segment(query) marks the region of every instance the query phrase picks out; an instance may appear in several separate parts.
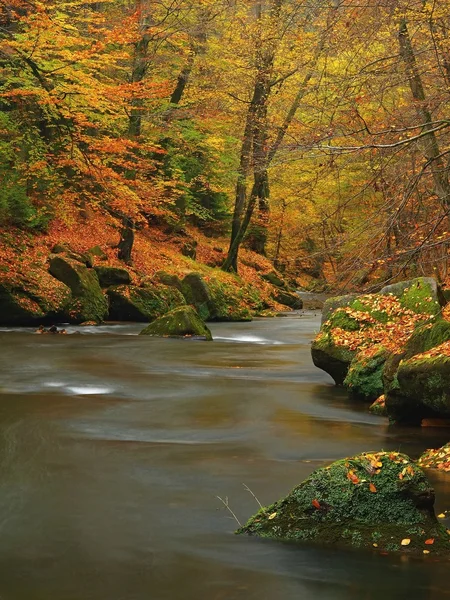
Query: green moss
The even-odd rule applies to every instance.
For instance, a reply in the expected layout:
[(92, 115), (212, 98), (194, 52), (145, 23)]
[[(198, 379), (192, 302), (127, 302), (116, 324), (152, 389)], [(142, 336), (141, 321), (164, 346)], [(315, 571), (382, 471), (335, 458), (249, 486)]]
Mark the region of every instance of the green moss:
[(367, 358), (361, 353), (354, 358), (344, 381), (344, 385), (354, 394), (365, 398), (369, 400), (375, 400), (383, 394), (384, 387), (383, 384), (383, 372), (388, 353), (381, 345), (377, 352), (372, 357)]
[(440, 312), (441, 308), (436, 299), (434, 299), (435, 294), (430, 284), (422, 278), (419, 278), (412, 283), (410, 287), (404, 290), (403, 294), (400, 298), (400, 302), (403, 307), (411, 310), (416, 313), (423, 314), (435, 315)]
[(194, 337), (204, 339), (208, 341), (212, 340), (212, 336), (210, 331), (203, 322), (196, 311), (191, 306), (182, 306), (170, 312), (156, 320), (141, 332), (140, 335), (144, 335), (162, 337)]
[(68, 286), (72, 290), (73, 301), (68, 309), (68, 320), (71, 322), (80, 323), (86, 321), (92, 321), (101, 322), (106, 318), (108, 311), (108, 304), (106, 299), (102, 292), (97, 275), (93, 269), (89, 269), (85, 265), (74, 259), (61, 255), (56, 255), (51, 258), (50, 263), (49, 271), (54, 277)]
[(438, 319), (436, 322), (432, 323), (423, 324), (418, 327), (406, 344), (405, 353), (405, 360), (407, 360), (418, 354), (424, 353), (437, 346), (449, 340), (450, 340), (450, 322), (443, 319)]
[(110, 320), (123, 321), (149, 322), (180, 306), (184, 305), (185, 301), (181, 293), (175, 288), (162, 285), (148, 285), (144, 287), (122, 285), (109, 288), (107, 293), (110, 300), (109, 317)]
[(311, 538), (322, 543), (348, 545), (360, 547), (372, 547), (376, 542), (380, 550), (400, 549), (401, 540), (405, 538), (413, 526), (418, 533), (411, 537), (411, 543), (404, 551), (421, 553), (427, 547), (424, 541), (432, 536), (435, 540), (432, 552), (450, 554), (450, 542), (445, 530), (437, 521), (433, 511), (434, 493), (423, 473), (407, 456), (397, 453), (368, 453), (338, 461), (329, 466), (317, 470), (283, 499), (260, 511), (242, 528), (236, 532), (287, 540), (303, 540)]

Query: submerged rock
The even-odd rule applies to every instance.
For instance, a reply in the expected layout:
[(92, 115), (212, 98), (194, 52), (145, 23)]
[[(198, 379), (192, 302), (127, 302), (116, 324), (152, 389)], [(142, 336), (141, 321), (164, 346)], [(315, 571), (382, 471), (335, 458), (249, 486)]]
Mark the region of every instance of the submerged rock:
[(209, 341), (213, 339), (210, 331), (194, 309), (189, 306), (182, 306), (168, 313), (156, 320), (141, 332), (140, 335), (145, 335), (161, 337), (193, 337)]
[(283, 499), (261, 510), (236, 532), (283, 540), (305, 540), (324, 544), (371, 549), (387, 552), (403, 552), (413, 554), (431, 553), (450, 556), (450, 538), (445, 529), (437, 520), (434, 511), (434, 492), (422, 471), (408, 456), (395, 452), (363, 453), (357, 456), (337, 461), (329, 466), (315, 471)]

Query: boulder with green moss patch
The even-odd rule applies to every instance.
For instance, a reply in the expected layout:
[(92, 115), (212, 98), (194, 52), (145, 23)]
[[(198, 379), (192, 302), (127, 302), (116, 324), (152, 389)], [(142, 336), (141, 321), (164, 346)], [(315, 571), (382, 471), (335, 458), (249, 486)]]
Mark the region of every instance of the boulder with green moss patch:
[(108, 303), (101, 289), (97, 275), (94, 270), (88, 267), (77, 260), (70, 258), (67, 254), (63, 255), (58, 254), (50, 257), (50, 261), (49, 272), (58, 280), (62, 282), (70, 288), (72, 292), (72, 301), (67, 312), (67, 321), (75, 323), (80, 323), (86, 321), (93, 321), (100, 322), (104, 320), (108, 313)]
[(344, 346), (335, 344), (329, 333), (325, 332), (321, 332), (313, 342), (311, 350), (312, 359), (315, 366), (327, 372), (334, 380), (337, 385), (342, 385), (347, 375), (351, 363), (356, 355), (356, 351), (350, 349)]
[(374, 549), (385, 552), (402, 552), (415, 555), (422, 555), (424, 551), (446, 557), (450, 555), (450, 539), (445, 529), (437, 520), (434, 513), (434, 492), (421, 469), (404, 454), (383, 452), (364, 454), (338, 461), (327, 467), (318, 469), (283, 499), (261, 510), (254, 516), (236, 533), (283, 540), (306, 541), (336, 546)]
[(197, 273), (190, 273), (185, 276), (181, 283), (181, 290), (185, 299), (187, 304), (194, 306), (200, 316), (204, 320), (208, 320), (211, 315), (211, 309), (212, 297), (208, 286), (201, 275)]
[(433, 314), (437, 314), (440, 310), (447, 302), (441, 288), (435, 279), (428, 277), (420, 277), (412, 280), (399, 282), (383, 287), (380, 292), (381, 295), (392, 295), (400, 299), (403, 306), (416, 312)]
[(118, 285), (127, 285), (131, 283), (131, 277), (129, 272), (125, 269), (120, 267), (102, 266), (96, 266), (94, 268), (99, 280), (101, 287), (105, 288)]
[(144, 335), (160, 337), (172, 337), (181, 338), (190, 337), (209, 341), (213, 339), (210, 331), (192, 306), (181, 306), (159, 318), (152, 323), (139, 334)]
[(72, 300), (72, 296), (70, 288), (50, 275), (41, 265), (34, 268), (29, 268), (26, 274), (17, 273), (13, 275), (8, 273), (3, 274), (0, 281), (0, 325), (34, 325), (52, 322), (60, 320), (66, 312)]
[(282, 290), (278, 290), (272, 294), (273, 299), (277, 302), (294, 310), (301, 310), (303, 307), (303, 302), (301, 298), (295, 293), (290, 292)]
[[(353, 390), (362, 389), (362, 395), (374, 399), (382, 392), (382, 366), (383, 360), (379, 355), (375, 366), (372, 362), (365, 374), (372, 380), (363, 387), (364, 374), (360, 362), (355, 362), (354, 374), (346, 379), (351, 360), (360, 352), (369, 352), (374, 345), (384, 344), (390, 353), (397, 354), (402, 352), (406, 343), (418, 325), (434, 322), (441, 308), (434, 293), (436, 282), (423, 278), (410, 281), (398, 284), (398, 288), (385, 294), (369, 294), (358, 296), (346, 296), (330, 299), (325, 303), (324, 318), (320, 332), (313, 344), (312, 351), (314, 363), (332, 376), (338, 384), (345, 383)], [(378, 385), (372, 385), (375, 377)], [(430, 281), (435, 284), (434, 288)]]
[(383, 380), (383, 372), (386, 360), (389, 354), (384, 347), (375, 345), (367, 352), (361, 352), (356, 355), (351, 364), (345, 379), (344, 384), (353, 394), (366, 400), (373, 401), (380, 397), (383, 393), (384, 389)]
[(420, 424), (423, 419), (430, 418), (450, 418), (450, 356), (443, 354), (431, 355), (424, 353), (400, 362), (396, 375), (397, 387), (386, 394), (386, 406), (389, 416), (398, 423)]
[(143, 287), (123, 285), (110, 287), (107, 291), (109, 299), (109, 319), (113, 321), (126, 321), (149, 322), (174, 309), (185, 304), (185, 300), (181, 293), (175, 288), (162, 285), (151, 285), (149, 284)]

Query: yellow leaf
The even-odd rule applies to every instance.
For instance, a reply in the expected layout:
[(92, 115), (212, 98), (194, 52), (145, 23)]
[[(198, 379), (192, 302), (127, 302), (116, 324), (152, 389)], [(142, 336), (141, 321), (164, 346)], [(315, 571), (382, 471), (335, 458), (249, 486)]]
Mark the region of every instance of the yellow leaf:
[(408, 546), (411, 542), (412, 541), (408, 538), (406, 538), (402, 540), (401, 543), (402, 546)]
[(378, 548), (378, 544), (377, 543), (373, 543), (373, 547)]
[(443, 513), (442, 513), (438, 515), (438, 518), (444, 518), (447, 516)]
[(423, 550), (423, 554), (428, 554), (431, 552), (428, 550)]
[(274, 514), (273, 512), (270, 516), (269, 514), (269, 518), (268, 516), (269, 520), (273, 520), (277, 515), (276, 511)]

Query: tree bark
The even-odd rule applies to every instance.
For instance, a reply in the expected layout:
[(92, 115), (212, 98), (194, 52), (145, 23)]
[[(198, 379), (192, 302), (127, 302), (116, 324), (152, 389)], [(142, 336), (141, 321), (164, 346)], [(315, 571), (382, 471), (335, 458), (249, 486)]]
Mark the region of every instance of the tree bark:
[(399, 29), (399, 36), (400, 54), (405, 65), (409, 86), (413, 97), (416, 102), (416, 109), (418, 116), (423, 124), (423, 131), (430, 133), (423, 136), (420, 142), (422, 146), (425, 158), (430, 165), (430, 169), (433, 177), (434, 186), (434, 190), (440, 201), (442, 206), (446, 211), (450, 206), (450, 187), (448, 175), (448, 168), (444, 164), (435, 132), (433, 130), (433, 119), (427, 101), (425, 91), (409, 33), (406, 19), (401, 19)]

